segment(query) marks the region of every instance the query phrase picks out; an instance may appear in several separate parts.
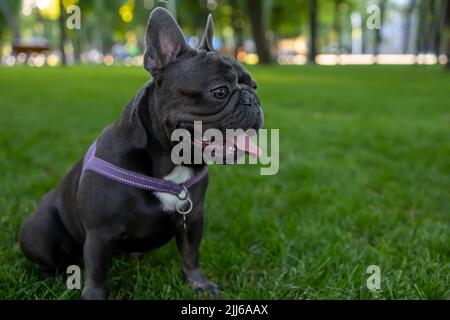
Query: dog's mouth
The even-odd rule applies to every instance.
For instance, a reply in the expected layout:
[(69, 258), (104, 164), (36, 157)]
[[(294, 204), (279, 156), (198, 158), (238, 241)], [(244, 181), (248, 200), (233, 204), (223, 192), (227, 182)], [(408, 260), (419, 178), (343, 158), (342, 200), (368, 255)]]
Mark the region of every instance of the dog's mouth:
[(192, 141), (193, 146), (197, 148), (208, 151), (214, 156), (222, 156), (226, 158), (239, 156), (245, 154), (255, 157), (261, 156), (262, 152), (261, 148), (252, 140), (251, 136), (244, 132), (243, 132), (227, 140), (221, 141), (217, 141), (212, 138), (194, 138)]

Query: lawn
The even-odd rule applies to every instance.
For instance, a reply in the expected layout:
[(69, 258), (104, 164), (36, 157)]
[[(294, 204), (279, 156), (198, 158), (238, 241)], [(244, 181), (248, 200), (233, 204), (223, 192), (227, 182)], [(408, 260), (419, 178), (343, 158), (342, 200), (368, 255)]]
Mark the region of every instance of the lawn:
[[(207, 200), (205, 233), (201, 250), (201, 261), (205, 272), (221, 286), (221, 299), (449, 299), (450, 238), (450, 76), (437, 67), (406, 66), (288, 67), (251, 67), (258, 86), (266, 117), (266, 128), (280, 128), (280, 172), (274, 176), (260, 176), (258, 166), (211, 166)], [(0, 68), (0, 299), (64, 299), (79, 298), (81, 292), (66, 290), (64, 276), (42, 280), (32, 265), (21, 254), (17, 240), (20, 224), (33, 210), (41, 196), (55, 186), (107, 124), (115, 120), (126, 103), (149, 77), (143, 70), (135, 68), (80, 67), (64, 69)], [(198, 297), (183, 283), (175, 244), (173, 240), (166, 246), (138, 257), (122, 255), (115, 257), (109, 276), (110, 299), (188, 299)], [(372, 294), (366, 287), (368, 265), (378, 265), (381, 269), (381, 291)]]

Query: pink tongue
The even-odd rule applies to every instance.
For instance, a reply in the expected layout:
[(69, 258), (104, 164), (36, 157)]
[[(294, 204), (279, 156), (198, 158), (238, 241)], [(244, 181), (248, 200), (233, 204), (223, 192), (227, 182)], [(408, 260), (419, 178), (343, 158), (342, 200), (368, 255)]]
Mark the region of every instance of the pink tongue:
[(251, 138), (244, 133), (236, 137), (236, 139), (235, 144), (238, 149), (251, 155), (255, 157), (259, 157), (261, 155), (262, 151), (252, 140)]

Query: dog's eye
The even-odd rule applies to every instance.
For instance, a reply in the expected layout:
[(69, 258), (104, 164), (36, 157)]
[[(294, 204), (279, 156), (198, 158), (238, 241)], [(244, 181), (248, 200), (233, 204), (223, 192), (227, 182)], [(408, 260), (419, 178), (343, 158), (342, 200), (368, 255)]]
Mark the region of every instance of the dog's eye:
[(214, 98), (222, 100), (223, 99), (228, 95), (228, 89), (224, 86), (217, 88), (211, 91), (211, 94)]

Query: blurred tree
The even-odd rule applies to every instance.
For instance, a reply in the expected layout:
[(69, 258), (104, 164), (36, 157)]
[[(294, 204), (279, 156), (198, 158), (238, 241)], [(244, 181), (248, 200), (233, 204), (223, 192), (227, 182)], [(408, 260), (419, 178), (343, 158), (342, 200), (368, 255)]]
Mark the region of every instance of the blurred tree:
[(0, 33), (5, 26), (9, 26), (10, 29), (13, 35), (13, 39), (17, 41), (20, 40), (20, 31), (19, 26), (16, 19), (16, 15), (19, 10), (20, 5), (20, 1), (8, 0), (0, 0), (0, 28), (1, 26)]
[(425, 48), (426, 53), (432, 52), (433, 51), (435, 46), (434, 43), (435, 37), (434, 39), (434, 34), (435, 30), (434, 27), (436, 19), (436, 15), (435, 8), (436, 1), (434, 0), (428, 0), (427, 3), (427, 8), (426, 21)]
[[(101, 51), (104, 55), (110, 52), (113, 42), (112, 35), (113, 35), (111, 22), (111, 18), (115, 16), (117, 17), (120, 13), (118, 12), (119, 8), (119, 3), (112, 1), (108, 1), (107, 5), (104, 0), (96, 0), (94, 8), (96, 18), (101, 23), (97, 23), (95, 35), (95, 39)], [(128, 3), (128, 1), (121, 1), (125, 7)], [(132, 16), (126, 16), (131, 18), (132, 20)], [(120, 16), (123, 17), (123, 15)]]
[[(322, 27), (324, 23), (330, 25), (332, 30), (333, 38), (336, 44), (336, 48), (338, 53), (352, 52), (352, 32), (351, 13), (360, 13), (361, 11), (365, 12), (365, 4), (363, 1), (345, 0), (328, 0), (327, 2), (321, 1), (321, 4), (329, 2), (330, 6), (324, 8), (332, 7), (332, 15), (330, 12), (330, 21), (326, 20), (321, 20), (320, 26)], [(363, 46), (364, 40), (364, 27), (362, 24), (361, 29), (361, 41)], [(364, 14), (361, 15), (361, 24), (364, 19)], [(325, 11), (321, 9), (320, 12)]]
[(207, 1), (191, 0), (183, 0), (177, 2), (177, 19), (179, 23), (186, 32), (188, 34), (197, 35), (201, 36), (204, 30), (206, 22), (207, 16), (210, 12), (206, 6)]
[(343, 47), (343, 38), (342, 21), (340, 13), (340, 8), (341, 8), (343, 4), (343, 0), (334, 0), (334, 15), (333, 28), (335, 33), (337, 37), (337, 49), (338, 53), (340, 53)]
[(59, 17), (59, 24), (60, 42), (61, 62), (62, 65), (65, 66), (67, 65), (67, 60), (65, 51), (66, 35), (65, 28), (66, 30), (65, 23), (65, 9), (63, 4), (63, 0), (59, 0), (59, 8), (60, 12)]
[(235, 0), (230, 0), (229, 3), (231, 7), (231, 25), (233, 30), (234, 44), (234, 56), (236, 57), (239, 49), (243, 47), (244, 43), (244, 29), (245, 25), (244, 14), (242, 8), (241, 1)]
[(417, 0), (419, 1), (417, 9), (418, 13), (418, 24), (417, 28), (416, 35), (415, 54), (417, 55), (426, 51), (425, 46), (426, 23), (427, 15), (427, 0)]
[(362, 17), (362, 28), (361, 26), (362, 32), (362, 37), (361, 42), (362, 40), (362, 46), (361, 48), (362, 54), (366, 54), (368, 50), (368, 29), (366, 26), (367, 16), (367, 12), (365, 6), (364, 8), (361, 15)]
[(445, 24), (444, 31), (446, 35), (446, 52), (447, 60), (446, 67), (449, 72), (450, 70), (450, 5), (447, 1), (445, 4), (445, 8), (446, 7), (444, 11), (445, 13), (445, 20), (444, 18)]
[[(80, 30), (66, 30), (66, 34), (67, 38), (71, 41), (74, 51), (74, 56), (75, 62), (81, 62), (81, 53), (92, 46), (92, 41), (91, 41), (94, 32), (91, 30), (92, 26), (92, 17), (94, 14), (95, 0), (79, 0), (76, 4), (80, 7), (82, 16), (81, 18), (82, 26)], [(63, 2), (66, 8), (68, 7), (68, 3)]]
[(275, 32), (278, 36), (283, 37), (292, 37), (297, 36), (302, 34), (304, 24), (306, 21), (307, 5), (305, 0), (278, 0), (273, 3), (269, 24), (270, 29)]
[(17, 21), (16, 17), (18, 12), (20, 8), (20, 2), (13, 0), (0, 0), (0, 62), (1, 64), (1, 59), (3, 52), (3, 42), (4, 40), (6, 27), (8, 26), (11, 32), (12, 36), (12, 43), (16, 43), (20, 41), (20, 30)]
[(261, 0), (247, 0), (247, 8), (249, 16), (253, 38), (259, 58), (259, 63), (264, 64), (269, 64), (273, 62), (268, 42), (266, 37), (267, 33), (266, 30), (265, 19), (263, 11), (263, 5)]
[(443, 33), (445, 21), (445, 13), (448, 0), (419, 0), (417, 9), (418, 11), (418, 25), (416, 37), (415, 52), (417, 54), (433, 53), (439, 56), (443, 40)]
[[(114, 43), (114, 35), (118, 32), (122, 32), (133, 21), (133, 6), (127, 7), (121, 12), (126, 14), (126, 19), (132, 19), (128, 21), (124, 21), (124, 16), (120, 14), (120, 8), (126, 5), (130, 2), (126, 0), (81, 0), (76, 4), (81, 8), (82, 16), (82, 28), (78, 30), (67, 31), (67, 34), (71, 40), (74, 48), (75, 60), (80, 61), (80, 53), (89, 49), (96, 48), (105, 55), (111, 52), (111, 49)], [(67, 8), (66, 3), (64, 8)]]
[(379, 0), (377, 4), (379, 8), (380, 20), (380, 27), (375, 29), (374, 48), (374, 54), (375, 56), (379, 54), (380, 52), (380, 48), (382, 40), (381, 31), (384, 19), (386, 6), (386, 1), (388, 0)]
[(316, 64), (315, 63), (315, 59), (317, 52), (316, 53), (317, 22), (317, 0), (309, 0), (309, 35), (308, 56), (308, 63)]
[(434, 34), (434, 51), (437, 56), (441, 55), (441, 50), (443, 39), (444, 24), (447, 4), (448, 0), (437, 0), (435, 3), (434, 9), (435, 13)]
[(406, 8), (404, 13), (405, 17), (404, 31), (403, 38), (403, 54), (406, 54), (408, 51), (410, 42), (413, 14), (418, 4), (418, 0), (411, 0)]

